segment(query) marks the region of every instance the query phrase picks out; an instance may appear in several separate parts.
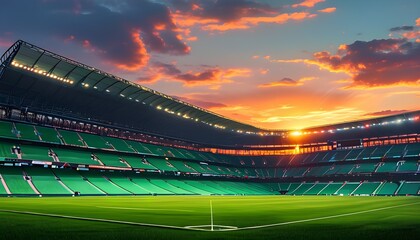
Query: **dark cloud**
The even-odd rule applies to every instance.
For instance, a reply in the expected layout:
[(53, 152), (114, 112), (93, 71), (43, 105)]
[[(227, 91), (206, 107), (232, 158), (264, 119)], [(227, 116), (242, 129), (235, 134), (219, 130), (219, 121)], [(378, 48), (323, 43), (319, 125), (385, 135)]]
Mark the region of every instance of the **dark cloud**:
[(400, 114), (406, 112), (408, 112), (408, 110), (383, 110), (383, 111), (367, 113), (362, 116), (372, 116), (370, 117), (384, 116), (395, 115)]
[(223, 108), (228, 106), (222, 103), (207, 101), (197, 99), (188, 97), (174, 96), (174, 98), (180, 99), (180, 100), (188, 102), (200, 107), (207, 109), (216, 108)]
[(327, 52), (318, 52), (314, 54), (314, 61), (308, 61), (308, 63), (318, 65), (322, 68), (329, 69), (330, 71), (345, 72), (353, 76), (354, 85), (375, 86), (379, 86), (397, 84), (418, 84), (420, 73), (420, 43), (415, 41), (411, 41), (402, 38), (400, 39), (384, 39), (368, 41), (357, 41), (348, 45), (341, 45), (335, 56)]
[(394, 27), (390, 29), (391, 32), (400, 31), (412, 31), (414, 30), (414, 26), (402, 26), (398, 27)]
[(4, 31), (16, 32), (15, 36), (24, 31), (27, 35), (44, 35), (48, 39), (54, 36), (76, 42), (117, 66), (128, 69), (137, 69), (146, 64), (148, 59), (148, 52), (153, 51), (168, 54), (187, 54), (190, 50), (186, 44), (181, 41), (176, 26), (172, 20), (170, 10), (165, 5), (150, 1), (91, 1), (87, 0), (67, 1), (7, 1), (2, 4), (2, 9), (9, 9), (0, 15), (0, 26)]
[(220, 86), (220, 84), (229, 83), (233, 81), (232, 78), (237, 77), (244, 76), (248, 76), (250, 71), (248, 69), (234, 68), (230, 68), (226, 69), (215, 66), (207, 66), (205, 67), (201, 66), (196, 70), (192, 71), (192, 70), (185, 72), (180, 69), (174, 64), (158, 62), (151, 63), (146, 72), (146, 76), (144, 76), (137, 78), (137, 81), (141, 83), (153, 83), (161, 80), (183, 82), (187, 86), (198, 86), (207, 85)]

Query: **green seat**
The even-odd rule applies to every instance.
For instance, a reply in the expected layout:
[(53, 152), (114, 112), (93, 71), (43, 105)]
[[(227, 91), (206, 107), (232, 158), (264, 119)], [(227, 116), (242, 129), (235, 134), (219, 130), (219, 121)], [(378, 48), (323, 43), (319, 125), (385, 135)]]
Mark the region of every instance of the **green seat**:
[(163, 180), (159, 179), (150, 179), (150, 182), (155, 185), (163, 189), (165, 189), (176, 194), (181, 195), (190, 195), (195, 194), (183, 188), (176, 186), (172, 185), (169, 183)]
[(372, 195), (377, 188), (378, 188), (381, 183), (379, 182), (364, 182), (352, 193), (355, 195)]
[(36, 126), (36, 129), (43, 142), (61, 144), (60, 137), (59, 139), (58, 135), (57, 131), (53, 128), (48, 127)]
[(374, 172), (376, 165), (376, 163), (362, 163), (360, 164), (356, 164), (354, 168), (352, 169), (352, 173), (369, 173)]
[(146, 190), (148, 192), (152, 194), (163, 195), (170, 195), (174, 194), (173, 192), (169, 191), (158, 186), (150, 182), (146, 179), (138, 177), (131, 177), (132, 181), (142, 188)]
[(41, 194), (46, 195), (50, 194), (53, 195), (72, 195), (73, 193), (65, 188), (62, 184), (61, 185), (55, 176), (51, 171), (50, 169), (42, 168), (38, 168), (33, 167), (24, 169), (31, 178), (34, 185)]
[(164, 171), (178, 171), (178, 169), (177, 169), (171, 165), (169, 164), (171, 164), (168, 160), (152, 157), (146, 157), (147, 161), (157, 168), (158, 169)]
[(329, 184), (327, 183), (316, 183), (314, 186), (304, 193), (304, 195), (318, 195), (321, 191), (322, 190)]
[(111, 181), (120, 187), (126, 190), (127, 191), (137, 195), (150, 195), (151, 193), (138, 185), (135, 183), (129, 178), (120, 173), (107, 173), (107, 175)]
[(0, 141), (0, 150), (1, 158), (6, 158), (17, 159), (17, 156), (13, 153), (12, 152), (12, 148), (16, 145), (8, 142)]
[(360, 184), (359, 182), (347, 182), (344, 186), (339, 189), (335, 194), (338, 195), (351, 195), (352, 193)]
[(179, 180), (175, 180), (171, 179), (172, 180), (166, 180), (168, 183), (172, 185), (186, 190), (193, 193), (203, 195), (211, 195), (211, 192), (203, 190), (187, 184), (186, 183)]
[(319, 192), (318, 195), (331, 195), (335, 194), (338, 190), (339, 189), (342, 187), (343, 183), (344, 182), (332, 182), (334, 183), (329, 183), (326, 187)]
[(18, 133), (20, 139), (22, 139), (32, 141), (40, 141), (39, 137), (37, 134), (33, 125), (19, 123), (15, 123), (15, 126)]
[(394, 195), (396, 191), (397, 190), (399, 185), (397, 183), (387, 182), (385, 183), (383, 183), (383, 184), (380, 188), (376, 193), (376, 195)]
[(376, 171), (377, 172), (395, 172), (397, 168), (396, 162), (383, 162), (382, 164), (381, 162)]
[(302, 195), (306, 193), (310, 188), (314, 186), (314, 183), (304, 183), (302, 184), (301, 184), (298, 188), (294, 190), (291, 194), (296, 195)]
[(85, 179), (76, 171), (69, 169), (54, 169), (53, 171), (66, 186), (74, 192), (79, 192), (82, 196), (85, 195), (104, 195), (104, 193), (97, 188), (92, 184)]
[(403, 161), (405, 162), (400, 162), (400, 166), (398, 168), (398, 172), (417, 172), (418, 170), (418, 162), (416, 161)]
[(135, 149), (138, 153), (143, 154), (152, 154), (152, 152), (146, 147), (141, 143), (136, 141), (126, 140), (125, 141), (131, 148)]
[(2, 167), (4, 168), (0, 168), (0, 173), (5, 181), (9, 189), (12, 194), (27, 195), (32, 195), (36, 194), (29, 184), (27, 180), (24, 177), (23, 173), (23, 169), (20, 167)]
[(69, 131), (60, 129), (58, 131), (64, 141), (64, 142), (66, 145), (81, 146), (85, 146), (81, 139), (80, 138), (77, 132)]
[(13, 123), (10, 122), (0, 121), (0, 137), (2, 137), (16, 139), (18, 138), (16, 132), (16, 130), (14, 128)]
[(400, 189), (399, 190), (397, 194), (400, 195), (419, 195), (420, 187), (420, 182), (404, 182)]
[(175, 160), (170, 160), (170, 163), (177, 169), (182, 172), (195, 173), (197, 173), (197, 171), (185, 163), (181, 161)]
[(127, 162), (132, 168), (147, 169), (153, 170), (157, 170), (157, 168), (149, 163), (148, 161), (140, 157), (132, 156), (122, 156), (121, 158)]
[(118, 167), (128, 167), (128, 165), (122, 161), (122, 160), (118, 155), (109, 153), (102, 153), (97, 152), (99, 153), (94, 153), (95, 155), (104, 165)]
[(92, 134), (84, 133), (79, 133), (80, 136), (87, 145), (87, 146), (91, 148), (106, 149), (112, 149), (112, 148), (101, 136)]
[(109, 195), (131, 195), (132, 193), (120, 187), (109, 180), (107, 178), (105, 174), (105, 173), (89, 171), (84, 171), (86, 172), (81, 172), (81, 175), (85, 177), (91, 183), (101, 190)]
[(117, 151), (122, 152), (127, 152), (134, 153), (135, 151), (122, 139), (110, 137), (102, 136), (102, 138), (107, 144), (109, 147), (109, 144), (113, 146)]
[(68, 149), (54, 148), (53, 150), (59, 158), (60, 162), (71, 163), (81, 164), (90, 165), (100, 165), (98, 161), (93, 160), (91, 156), (91, 153), (87, 151), (76, 150)]
[(22, 155), (22, 159), (30, 160), (34, 160), (43, 161), (53, 162), (53, 158), (49, 156), (49, 149), (48, 147), (33, 145), (27, 145), (21, 144), (23, 145), (20, 145)]
[(303, 176), (303, 174), (307, 171), (308, 167), (298, 167), (296, 168), (289, 168), (286, 172), (285, 177), (299, 177)]

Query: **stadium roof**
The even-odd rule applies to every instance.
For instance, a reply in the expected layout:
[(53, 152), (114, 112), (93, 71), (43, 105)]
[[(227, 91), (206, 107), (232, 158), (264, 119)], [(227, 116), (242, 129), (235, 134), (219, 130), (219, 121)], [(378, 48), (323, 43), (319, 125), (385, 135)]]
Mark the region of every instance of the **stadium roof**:
[(261, 132), (262, 130), (251, 125), (232, 120), (220, 115), (199, 107), (151, 89), (105, 72), (75, 61), (51, 52), (21, 40), (19, 40), (9, 48), (9, 49), (2, 57), (1, 62), (5, 65), (12, 65), (18, 67), (49, 77), (75, 88), (89, 88), (106, 94), (151, 106), (159, 110), (209, 125), (218, 128), (243, 132)]

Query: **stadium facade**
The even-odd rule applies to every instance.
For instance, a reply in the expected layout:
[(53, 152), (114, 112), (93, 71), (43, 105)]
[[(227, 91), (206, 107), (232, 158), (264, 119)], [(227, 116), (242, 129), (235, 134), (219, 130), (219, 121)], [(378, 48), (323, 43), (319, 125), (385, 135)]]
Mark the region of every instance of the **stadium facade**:
[(419, 164), (420, 156), (420, 111), (378, 118), (310, 128), (299, 131), (261, 129), (217, 114), (48, 51), (23, 41), (17, 41), (1, 56), (0, 81), (0, 195), (167, 195), (171, 194), (190, 195), (248, 195), (281, 194), (304, 195), (418, 195), (420, 190)]

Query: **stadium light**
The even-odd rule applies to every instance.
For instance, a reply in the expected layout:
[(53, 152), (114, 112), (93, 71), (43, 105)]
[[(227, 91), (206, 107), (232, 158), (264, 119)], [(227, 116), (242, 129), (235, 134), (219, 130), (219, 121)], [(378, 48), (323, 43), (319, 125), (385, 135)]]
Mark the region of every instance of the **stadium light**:
[(48, 73), (46, 71), (28, 66), (21, 64), (15, 61), (12, 61), (11, 65), (15, 67), (41, 75), (48, 77), (55, 80), (70, 84), (73, 84), (74, 82), (73, 80), (65, 79), (67, 78), (60, 77), (56, 75)]
[(300, 131), (294, 131), (290, 133), (292, 136), (301, 136), (303, 133)]

